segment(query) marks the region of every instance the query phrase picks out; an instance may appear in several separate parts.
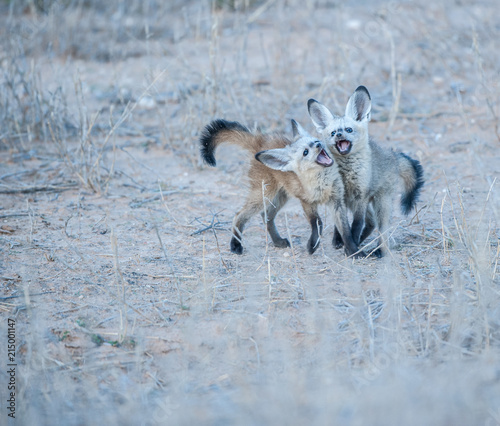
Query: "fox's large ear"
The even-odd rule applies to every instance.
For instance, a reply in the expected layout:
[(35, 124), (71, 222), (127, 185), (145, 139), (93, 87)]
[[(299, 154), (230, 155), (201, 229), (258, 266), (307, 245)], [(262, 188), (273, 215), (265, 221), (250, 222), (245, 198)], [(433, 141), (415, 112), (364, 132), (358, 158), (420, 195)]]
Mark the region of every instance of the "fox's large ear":
[(320, 132), (327, 127), (330, 122), (334, 120), (334, 117), (330, 111), (323, 105), (317, 101), (313, 99), (308, 99), (308, 111), (312, 121), (316, 128), (318, 132)]
[(268, 167), (275, 170), (286, 171), (292, 171), (291, 157), (287, 148), (280, 148), (278, 149), (272, 149), (264, 151), (258, 152), (255, 156), (256, 160), (257, 160)]
[(310, 134), (297, 122), (293, 119), (291, 120), (293, 135), (293, 136), (296, 140), (299, 137), (310, 137)]
[(346, 107), (345, 115), (357, 121), (370, 120), (371, 104), (371, 98), (369, 93), (365, 86), (359, 86), (351, 97), (350, 97)]

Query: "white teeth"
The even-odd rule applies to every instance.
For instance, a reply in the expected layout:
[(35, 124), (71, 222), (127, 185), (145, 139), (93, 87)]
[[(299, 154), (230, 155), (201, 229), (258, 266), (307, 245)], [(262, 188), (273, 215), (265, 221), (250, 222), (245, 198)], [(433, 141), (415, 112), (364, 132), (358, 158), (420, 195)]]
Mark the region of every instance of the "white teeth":
[(337, 148), (338, 148), (340, 152), (344, 152), (348, 150), (349, 150), (350, 144), (350, 142), (343, 140), (337, 143)]
[(326, 167), (327, 167), (333, 164), (333, 161), (323, 149), (318, 155), (316, 161), (317, 163)]

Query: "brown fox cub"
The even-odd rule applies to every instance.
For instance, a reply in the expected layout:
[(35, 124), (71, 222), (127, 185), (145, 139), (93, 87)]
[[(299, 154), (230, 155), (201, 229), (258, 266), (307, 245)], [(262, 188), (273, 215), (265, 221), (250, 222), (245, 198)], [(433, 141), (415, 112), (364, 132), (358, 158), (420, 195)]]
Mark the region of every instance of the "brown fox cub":
[[(382, 238), (382, 246), (374, 254), (381, 258), (388, 250), (387, 231), (391, 215), (394, 194), (402, 186), (401, 208), (403, 213), (407, 215), (415, 205), (424, 182), (422, 168), (419, 162), (402, 153), (382, 148), (369, 138), (368, 130), (371, 108), (371, 100), (368, 90), (363, 86), (359, 86), (348, 101), (344, 116), (335, 116), (325, 106), (313, 99), (308, 100), (308, 109), (312, 120), (338, 165), (345, 189), (345, 203), (353, 213), (352, 234), (354, 242), (358, 246), (377, 226)], [(335, 231), (334, 244), (338, 249), (343, 245), (339, 235)]]
[[(224, 142), (234, 144), (249, 151), (253, 156), (249, 170), (250, 192), (243, 207), (235, 216), (232, 230), (233, 234), (230, 245), (232, 253), (242, 254), (243, 248), (241, 242), (243, 229), (248, 220), (259, 211), (266, 222), (267, 228), (275, 247), (290, 247), (289, 241), (279, 235), (274, 222), (276, 215), (291, 196), (299, 199), (312, 228), (312, 233), (307, 245), (310, 254), (314, 253), (318, 245), (322, 231), (322, 222), (317, 211), (318, 205), (328, 203), (333, 209), (335, 222), (344, 244), (346, 254), (351, 255), (357, 252), (357, 246), (353, 241), (347, 218), (342, 181), (336, 166), (320, 141), (312, 137), (296, 122), (292, 120), (294, 141), (279, 135), (252, 134), (247, 128), (236, 122), (230, 122), (223, 120), (215, 120), (205, 127), (200, 139), (202, 159), (211, 166), (217, 165), (214, 154), (217, 147)], [(365, 253), (357, 253), (358, 258)]]

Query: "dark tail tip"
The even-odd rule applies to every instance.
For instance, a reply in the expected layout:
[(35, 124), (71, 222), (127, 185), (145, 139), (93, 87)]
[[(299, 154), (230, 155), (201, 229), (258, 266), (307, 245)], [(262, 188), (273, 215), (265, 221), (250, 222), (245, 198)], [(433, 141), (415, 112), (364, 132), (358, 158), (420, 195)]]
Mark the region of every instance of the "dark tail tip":
[(235, 130), (248, 132), (248, 129), (237, 122), (231, 122), (220, 119), (216, 119), (206, 126), (203, 131), (200, 138), (200, 145), (201, 155), (204, 161), (211, 166), (216, 166), (216, 160), (214, 155), (217, 144), (216, 139), (218, 133), (225, 130)]
[(415, 180), (413, 188), (409, 191), (404, 193), (401, 199), (401, 209), (404, 215), (408, 215), (411, 211), (415, 205), (418, 200), (422, 188), (424, 184), (423, 169), (419, 161), (411, 158), (405, 154), (401, 153), (399, 154), (409, 161), (414, 171), (415, 175)]

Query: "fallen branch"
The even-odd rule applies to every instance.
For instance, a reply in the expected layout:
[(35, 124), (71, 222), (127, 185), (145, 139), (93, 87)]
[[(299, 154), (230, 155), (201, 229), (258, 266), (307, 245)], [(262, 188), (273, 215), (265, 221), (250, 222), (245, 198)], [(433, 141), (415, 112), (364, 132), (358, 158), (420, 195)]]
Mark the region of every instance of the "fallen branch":
[[(226, 225), (231, 222), (221, 222), (217, 216), (219, 212), (214, 214), (212, 218), (211, 223), (203, 228), (196, 231), (195, 231), (189, 235), (192, 236), (200, 234), (209, 230), (226, 230), (226, 227), (223, 225)], [(199, 221), (198, 217), (196, 220)]]
[[(0, 297), (0, 300), (5, 300), (17, 298), (23, 297), (26, 295), (22, 294), (21, 295), (17, 295), (11, 296)], [(46, 292), (30, 294), (29, 293), (29, 297), (38, 296), (42, 295), (55, 293), (55, 291), (48, 291)]]
[(16, 188), (0, 189), (0, 194), (18, 194), (22, 193), (27, 194), (25, 193), (48, 192), (55, 192), (68, 190), (73, 189), (78, 185), (75, 183), (65, 186), (50, 185), (42, 186), (36, 186)]
[(13, 217), (29, 216), (29, 213), (25, 212), (20, 212), (16, 213), (12, 213), (8, 214), (0, 215), (0, 219), (8, 218)]

